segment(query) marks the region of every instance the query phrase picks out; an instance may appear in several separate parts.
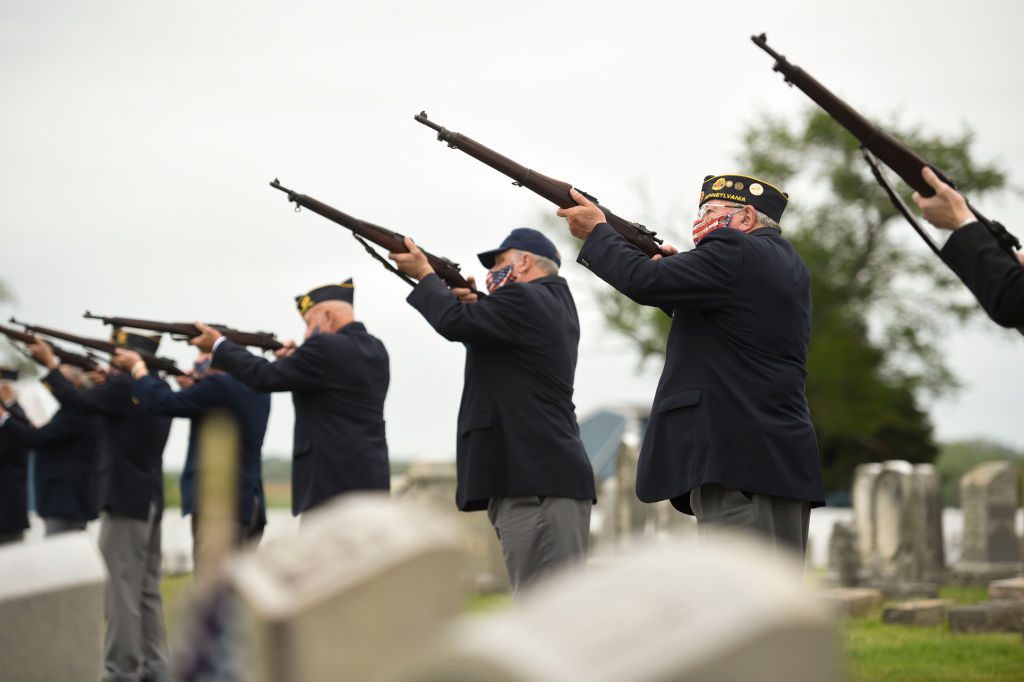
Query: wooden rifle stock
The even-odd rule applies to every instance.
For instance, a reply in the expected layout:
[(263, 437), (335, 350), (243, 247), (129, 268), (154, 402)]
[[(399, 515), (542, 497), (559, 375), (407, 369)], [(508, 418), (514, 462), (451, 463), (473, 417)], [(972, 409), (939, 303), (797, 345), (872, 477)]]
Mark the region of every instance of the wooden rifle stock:
[(132, 351), (138, 354), (150, 369), (161, 371), (177, 376), (184, 376), (185, 372), (178, 368), (172, 360), (159, 357), (146, 351), (110, 341), (75, 335), (55, 329), (30, 325), (18, 321), (12, 317), (8, 322), (19, 325), (27, 332), (63, 340), (102, 352), (112, 356), (119, 349)]
[[(87, 311), (82, 317), (101, 320), (105, 324), (120, 328), (131, 328), (166, 333), (178, 340), (187, 340), (200, 335), (200, 331), (191, 323), (175, 323), (133, 318), (97, 316)], [(273, 351), (284, 347), (271, 332), (244, 332), (219, 324), (208, 325), (236, 344)]]
[[(767, 45), (766, 34), (750, 37), (754, 43), (776, 60), (773, 70), (780, 72), (788, 83), (798, 88), (848, 131), (876, 158), (890, 168), (910, 186), (924, 197), (933, 196), (935, 192), (921, 176), (922, 169), (926, 166), (932, 169), (941, 180), (952, 187), (956, 184), (940, 170), (930, 164), (906, 145), (888, 133), (878, 128), (799, 67), (788, 62), (785, 58)], [(985, 217), (971, 206), (968, 201), (969, 207), (979, 222), (983, 223), (1004, 250), (1014, 257), (1014, 250), (1021, 247), (1019, 240), (1002, 225)]]
[[(368, 240), (392, 253), (404, 253), (408, 251), (404, 242), (404, 235), (354, 217), (340, 211), (309, 196), (298, 193), (280, 184), (279, 180), (275, 178), (269, 185), (287, 194), (288, 200), (296, 204), (296, 211), (300, 207), (306, 208), (352, 231), (356, 237)], [(467, 288), (481, 297), (485, 295), (474, 288), (462, 275), (458, 264), (446, 258), (440, 257), (422, 250), (433, 270), (450, 288)], [(391, 270), (390, 265), (372, 250), (367, 250)], [(416, 284), (395, 269), (394, 271), (412, 284)]]
[[(58, 346), (52, 345), (53, 352), (62, 362), (82, 369), (88, 371), (95, 371), (100, 369), (100, 365), (94, 360), (88, 356), (68, 351)], [(35, 342), (36, 337), (29, 333), (20, 331), (0, 324), (0, 332), (9, 338), (27, 344)]]
[[(578, 205), (570, 196), (569, 190), (573, 187), (570, 183), (554, 179), (532, 170), (457, 132), (451, 131), (429, 120), (425, 111), (420, 113), (413, 119), (438, 132), (437, 139), (446, 143), (450, 148), (457, 149), (500, 172), (513, 180), (513, 184), (524, 187), (562, 208), (568, 208)], [(628, 221), (618, 216), (600, 204), (596, 198), (576, 188), (603, 211), (609, 225), (630, 242), (650, 256), (662, 254), (660, 247), (662, 241), (655, 233), (639, 223)]]

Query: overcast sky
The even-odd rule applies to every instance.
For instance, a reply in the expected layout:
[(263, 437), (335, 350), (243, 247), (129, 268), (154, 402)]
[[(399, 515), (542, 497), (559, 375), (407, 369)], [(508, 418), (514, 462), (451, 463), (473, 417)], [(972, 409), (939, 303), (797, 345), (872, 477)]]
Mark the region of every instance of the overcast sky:
[[(7, 2), (0, 6), (0, 230), (0, 275), (18, 299), (0, 312), (94, 336), (105, 333), (100, 324), (79, 317), (85, 312), (178, 321), (200, 319), (302, 337), (292, 297), (320, 284), (355, 277), (357, 315), (390, 349), (392, 381), (385, 412), (393, 457), (452, 457), (464, 354), (461, 346), (443, 341), (404, 300), (409, 288), (369, 258), (347, 232), (310, 212), (294, 213), (282, 194), (266, 186), (273, 179), (359, 217), (414, 236), (423, 247), (462, 263), (466, 275), (482, 272), (472, 254), (497, 245), (512, 227), (534, 224), (554, 207), (458, 152), (448, 150), (411, 117), (423, 108), (434, 118), (546, 174), (578, 184), (618, 213), (657, 228), (665, 215), (689, 215), (704, 174), (734, 171), (743, 129), (763, 115), (794, 115), (807, 101), (771, 71), (772, 61), (748, 40), (764, 30), (774, 47), (871, 117), (923, 125), (931, 132), (977, 131), (977, 158), (1001, 164), (1016, 187), (1024, 184), (1024, 126), (1020, 125), (1021, 4), (1010, 2), (627, 2), (231, 2)], [(951, 365), (967, 387), (958, 396), (929, 406), (940, 438), (985, 436), (1024, 446), (1024, 420), (1020, 419), (1024, 339), (980, 322), (948, 337), (944, 346)], [(580, 417), (608, 403), (650, 404), (660, 365), (639, 373), (629, 348), (604, 329), (590, 297), (595, 280), (568, 257), (566, 270), (584, 321), (575, 397)], [(275, 396), (265, 453), (290, 454), (293, 415), (288, 395)], [(1024, 197), (1009, 193), (979, 206), (1024, 236)], [(168, 469), (184, 462), (186, 423), (177, 423), (164, 457)], [(161, 352), (189, 365), (192, 349), (165, 339)]]

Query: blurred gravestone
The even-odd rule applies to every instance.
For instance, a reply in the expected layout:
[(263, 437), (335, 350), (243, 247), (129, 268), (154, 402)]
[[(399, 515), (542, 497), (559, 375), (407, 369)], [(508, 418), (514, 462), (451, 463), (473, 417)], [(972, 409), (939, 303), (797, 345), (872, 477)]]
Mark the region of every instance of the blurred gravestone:
[(833, 524), (828, 546), (828, 567), (829, 571), (826, 579), (829, 584), (841, 587), (853, 587), (858, 585), (861, 566), (859, 549), (857, 543), (856, 525), (852, 522), (837, 522)]
[(228, 572), (227, 582), (238, 598), (242, 623), (242, 657), (246, 680), (304, 682), (324, 680), (357, 680), (367, 682), (384, 679), (391, 669), (428, 642), (444, 621), (464, 610), (467, 597), (465, 576), (467, 565), (457, 524), (426, 506), (392, 501), (383, 495), (347, 495), (304, 516), (300, 532), (243, 556)]
[(961, 504), (963, 515), (963, 559), (953, 567), (956, 575), (961, 582), (984, 584), (991, 580), (1016, 576), (1021, 570), (1020, 546), (1014, 527), (1014, 518), (1019, 502), (1019, 470), (1013, 462), (995, 461), (981, 464), (964, 475), (960, 482)]
[(701, 545), (681, 541), (637, 548), (625, 555), (599, 562), (584, 571), (564, 571), (526, 593), (517, 607), (483, 616), (467, 617), (449, 629), (442, 641), (428, 654), (408, 666), (396, 679), (405, 682), (563, 682), (571, 679), (592, 682), (687, 682), (693, 680), (758, 680), (762, 682), (825, 682), (842, 679), (841, 644), (835, 621), (826, 608), (802, 588), (802, 564), (779, 560), (770, 550), (750, 540), (736, 539)]
[(107, 574), (102, 558), (93, 542), (83, 533), (70, 533), (41, 542), (0, 548), (0, 680), (24, 682), (49, 682), (59, 680), (96, 680), (102, 671), (103, 597)]
[(485, 593), (509, 591), (509, 583), (500, 544), (485, 512), (473, 512), (467, 513), (458, 511), (455, 500), (456, 482), (455, 462), (417, 461), (411, 464), (401, 483), (394, 487), (395, 498), (425, 505), (453, 519), (463, 530), (461, 535), (469, 558), (469, 578), (476, 591)]
[(862, 582), (881, 588), (889, 596), (935, 596), (944, 576), (944, 556), (942, 540), (941, 495), (938, 475), (934, 467), (928, 464), (913, 465), (904, 461), (888, 461), (878, 465), (862, 465), (855, 476), (853, 496), (859, 546), (862, 552), (863, 566)]

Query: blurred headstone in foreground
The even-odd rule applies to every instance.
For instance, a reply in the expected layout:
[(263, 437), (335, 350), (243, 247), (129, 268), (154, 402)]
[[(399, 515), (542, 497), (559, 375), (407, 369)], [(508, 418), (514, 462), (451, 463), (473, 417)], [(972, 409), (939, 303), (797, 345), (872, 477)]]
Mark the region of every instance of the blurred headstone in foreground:
[(905, 461), (894, 460), (885, 462), (862, 465), (855, 471), (852, 497), (862, 564), (861, 584), (879, 587), (890, 597), (918, 596), (934, 597), (944, 577), (944, 552), (942, 536), (941, 493), (938, 474), (934, 466), (927, 464), (913, 465)]
[(961, 561), (954, 565), (953, 570), (958, 581), (973, 584), (985, 584), (992, 580), (1017, 576), (1021, 571), (1020, 545), (1014, 527), (1014, 518), (1019, 502), (1020, 473), (1016, 464), (1008, 461), (994, 461), (981, 464), (965, 474), (960, 480), (960, 496), (963, 515), (963, 555)]
[(797, 562), (781, 561), (754, 540), (736, 538), (708, 544), (677, 542), (635, 547), (627, 554), (598, 562), (585, 569), (563, 571), (525, 593), (518, 606), (488, 615), (467, 617), (449, 628), (441, 643), (395, 678), (403, 682), (563, 682), (576, 679), (591, 682), (685, 682), (693, 680), (758, 680), (762, 682), (825, 682), (843, 679), (841, 644), (834, 618), (802, 586), (802, 566)]
[(430, 642), (444, 621), (464, 610), (468, 593), (463, 539), (456, 524), (426, 506), (392, 501), (385, 494), (349, 494), (303, 516), (299, 534), (274, 541), (256, 552), (245, 553), (227, 572), (228, 589), (237, 596), (243, 643), (240, 659), (247, 668), (245, 680), (302, 682), (348, 680), (367, 682), (384, 679), (392, 668)]
[(102, 558), (94, 542), (84, 532), (64, 534), (38, 543), (12, 545), (0, 549), (0, 680), (27, 682), (50, 682), (58, 680), (94, 680), (99, 678), (103, 665), (103, 601), (107, 572)]
[(509, 583), (500, 544), (486, 513), (461, 513), (456, 506), (456, 469), (454, 461), (415, 461), (410, 466), (402, 480), (393, 487), (395, 498), (426, 505), (456, 522), (463, 530), (462, 535), (470, 562), (470, 575), (466, 578), (471, 581), (476, 591), (481, 593), (504, 592), (509, 591)]

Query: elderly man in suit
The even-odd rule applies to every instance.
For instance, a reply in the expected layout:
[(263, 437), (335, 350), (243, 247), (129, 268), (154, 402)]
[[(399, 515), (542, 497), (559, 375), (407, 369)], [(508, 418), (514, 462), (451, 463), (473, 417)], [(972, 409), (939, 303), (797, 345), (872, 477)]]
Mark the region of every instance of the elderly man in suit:
[(301, 347), (288, 340), (274, 363), (250, 353), (205, 324), (195, 323), (203, 333), (189, 341), (203, 351), (213, 353), (213, 367), (223, 370), (257, 392), (291, 391), (295, 412), (292, 490), (293, 514), (298, 515), (342, 493), (355, 490), (390, 490), (390, 476), (383, 407), (390, 380), (388, 355), (383, 343), (354, 318), (354, 286), (352, 280), (320, 287), (296, 298), (297, 308), (306, 325), (305, 339)]
[[(37, 512), (43, 520), (46, 536), (67, 532), (85, 530), (88, 521), (96, 519), (98, 515), (98, 498), (97, 477), (100, 418), (79, 409), (62, 407), (46, 424), (36, 429), (23, 420), (4, 421), (0, 428), (16, 441), (35, 451), (35, 487)], [(88, 381), (83, 370), (61, 363), (59, 370), (77, 389), (85, 388)]]
[[(105, 667), (102, 679), (106, 682), (137, 680), (170, 680), (162, 600), (159, 588), (161, 561), (161, 522), (163, 510), (163, 452), (170, 430), (171, 419), (148, 414), (133, 401), (131, 379), (127, 374), (112, 370), (104, 384), (81, 391), (58, 370), (60, 364), (48, 343), (38, 338), (29, 348), (35, 358), (51, 370), (43, 379), (63, 408), (100, 417), (98, 486), (101, 515), (99, 545), (110, 574), (106, 597)], [(158, 348), (159, 338), (128, 333), (118, 329), (112, 335), (117, 343), (153, 353)]]
[(811, 507), (824, 504), (820, 459), (805, 395), (805, 369), (811, 317), (810, 274), (798, 254), (782, 236), (779, 221), (789, 197), (766, 181), (742, 175), (717, 175), (705, 177), (693, 229), (696, 248), (683, 254), (668, 246), (664, 256), (648, 257), (607, 225), (602, 210), (573, 189), (572, 195), (579, 205), (557, 212), (568, 220), (571, 233), (584, 241), (577, 261), (632, 300), (672, 312), (665, 363), (641, 449), (637, 475), (637, 495), (646, 502), (668, 499), (682, 512), (695, 514), (702, 535), (733, 527), (752, 529), (779, 547), (805, 554)]
[[(195, 491), (198, 443), (204, 421), (210, 413), (219, 409), (229, 414), (237, 426), (240, 440), (240, 457), (237, 486), (237, 525), (234, 537), (236, 544), (258, 543), (266, 523), (266, 511), (261, 470), (263, 442), (270, 411), (270, 395), (257, 393), (230, 375), (210, 367), (210, 355), (202, 353), (197, 357), (191, 377), (178, 379), (182, 389), (174, 393), (167, 384), (151, 375), (141, 357), (133, 351), (119, 350), (111, 362), (133, 376), (132, 394), (144, 411), (155, 415), (190, 418), (190, 428), (187, 455), (181, 478), (182, 515), (192, 515), (193, 544), (196, 551), (201, 541), (198, 531)], [(193, 556), (197, 562), (201, 553), (194, 551)]]
[(468, 289), (448, 289), (410, 238), (405, 241), (410, 252), (389, 254), (402, 272), (420, 281), (407, 300), (440, 335), (466, 346), (465, 380), (458, 420), (456, 504), (461, 511), (486, 510), (500, 540), (513, 591), (518, 591), (561, 564), (585, 560), (588, 543), (590, 511), (596, 498), (593, 473), (581, 441), (572, 400), (580, 330), (576, 308), (566, 281), (557, 274), (561, 259), (552, 242), (536, 230), (518, 227), (498, 247), (479, 254), (480, 262), (489, 269), (486, 286), (492, 294), (480, 299)]
[(934, 195), (926, 198), (915, 192), (913, 198), (927, 220), (937, 227), (953, 232), (940, 251), (941, 257), (973, 293), (993, 320), (1004, 327), (1024, 327), (1024, 254), (1018, 252), (1017, 257), (1002, 248), (986, 227), (975, 217), (963, 196), (936, 176), (930, 168), (924, 167), (921, 175), (935, 191)]

